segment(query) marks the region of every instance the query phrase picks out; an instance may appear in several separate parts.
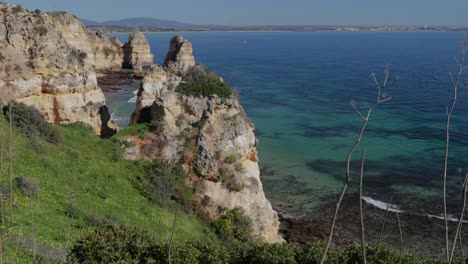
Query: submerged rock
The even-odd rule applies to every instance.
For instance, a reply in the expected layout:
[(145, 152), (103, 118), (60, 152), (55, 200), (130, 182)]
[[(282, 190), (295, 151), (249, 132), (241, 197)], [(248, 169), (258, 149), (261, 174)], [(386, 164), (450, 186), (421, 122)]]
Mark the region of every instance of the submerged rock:
[(124, 56), (123, 59), (123, 67), (131, 69), (139, 69), (152, 66), (154, 62), (154, 56), (151, 52), (149, 44), (147, 39), (143, 33), (139, 32), (132, 32), (129, 36), (127, 41), (123, 47)]
[(234, 95), (222, 97), (216, 95), (204, 96), (189, 96), (179, 92), (178, 87), (192, 78), (193, 72), (211, 77), (212, 73), (199, 66), (194, 66), (191, 43), (181, 37), (176, 37), (171, 40), (171, 48), (167, 56), (167, 69), (155, 65), (144, 79), (138, 94), (135, 112), (132, 119), (134, 123), (151, 122), (157, 128), (141, 137), (126, 138), (131, 144), (126, 153), (128, 159), (142, 159), (163, 161), (174, 164), (182, 161), (184, 169), (192, 175), (189, 181), (194, 190), (194, 199), (199, 205), (199, 213), (213, 220), (232, 209), (241, 208), (245, 215), (252, 220), (254, 238), (272, 243), (284, 241), (278, 233), (279, 227), (278, 216), (265, 196), (260, 178), (260, 173), (256, 148), (257, 140), (254, 134), (254, 125), (250, 122), (238, 100)]

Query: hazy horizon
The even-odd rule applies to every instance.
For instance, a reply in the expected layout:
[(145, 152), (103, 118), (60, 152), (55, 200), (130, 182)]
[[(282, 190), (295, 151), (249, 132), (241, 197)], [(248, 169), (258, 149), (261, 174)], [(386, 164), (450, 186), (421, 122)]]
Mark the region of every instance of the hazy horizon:
[(31, 10), (38, 9), (45, 11), (66, 11), (74, 14), (80, 18), (99, 22), (140, 17), (167, 20), (173, 20), (185, 23), (203, 25), (210, 24), (232, 26), (290, 25), (388, 26), (442, 26), (463, 27), (468, 26), (468, 21), (466, 13), (468, 9), (468, 1), (458, 0), (452, 0), (450, 5), (439, 0), (415, 0), (410, 3), (402, 0), (396, 0), (389, 2), (378, 2), (370, 0), (361, 0), (345, 2), (337, 0), (328, 1), (316, 0), (296, 0), (294, 4), (276, 0), (261, 0), (253, 1), (241, 0), (233, 2), (227, 1), (204, 0), (197, 2), (186, 0), (181, 0), (177, 2), (142, 0), (137, 5), (131, 1), (102, 0), (98, 2), (89, 0), (76, 1), (68, 0), (45, 0), (40, 2), (36, 0), (17, 0), (8, 2), (20, 4)]

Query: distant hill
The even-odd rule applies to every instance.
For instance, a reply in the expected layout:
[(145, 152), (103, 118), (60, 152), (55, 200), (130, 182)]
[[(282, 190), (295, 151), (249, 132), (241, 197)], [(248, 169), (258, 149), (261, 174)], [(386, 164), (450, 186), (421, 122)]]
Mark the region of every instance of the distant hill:
[(107, 26), (126, 27), (150, 27), (168, 29), (180, 29), (178, 30), (187, 29), (206, 28), (210, 26), (203, 26), (185, 23), (174, 20), (164, 20), (152, 18), (139, 17), (137, 18), (132, 18), (117, 20), (113, 20), (101, 22), (94, 21), (82, 19), (81, 20), (87, 27), (94, 26), (104, 26), (109, 27)]

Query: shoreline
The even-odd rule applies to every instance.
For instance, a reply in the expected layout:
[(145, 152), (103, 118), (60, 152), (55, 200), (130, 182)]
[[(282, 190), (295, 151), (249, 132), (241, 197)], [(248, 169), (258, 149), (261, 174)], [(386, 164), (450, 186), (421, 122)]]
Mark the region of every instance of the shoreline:
[[(285, 33), (289, 32), (294, 33), (304, 33), (333, 32), (337, 32), (342, 33), (346, 32), (359, 33), (371, 33), (384, 32), (391, 33), (412, 32), (410, 33), (418, 32), (422, 33), (427, 32), (434, 33), (438, 32), (442, 33), (451, 32), (468, 32), (468, 28), (467, 30), (407, 30), (390, 30), (392, 31), (384, 30), (199, 30), (181, 30), (159, 31), (139, 31), (146, 34), (159, 33)], [(134, 31), (107, 31), (103, 34), (129, 34)], [(89, 28), (90, 30), (97, 31), (95, 28)]]

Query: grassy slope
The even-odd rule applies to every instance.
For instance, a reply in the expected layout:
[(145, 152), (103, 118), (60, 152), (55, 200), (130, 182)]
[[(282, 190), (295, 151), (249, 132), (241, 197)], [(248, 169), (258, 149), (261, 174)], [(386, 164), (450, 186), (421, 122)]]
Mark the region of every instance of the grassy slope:
[[(91, 231), (94, 227), (92, 223), (105, 219), (109, 221), (137, 226), (160, 240), (167, 239), (174, 215), (170, 210), (157, 207), (142, 195), (133, 185), (135, 177), (144, 173), (145, 163), (122, 160), (116, 145), (109, 140), (104, 140), (92, 135), (88, 129), (78, 125), (67, 127), (57, 127), (64, 138), (64, 145), (59, 147), (39, 140), (35, 143), (23, 135), (19, 135), (15, 146), (14, 176), (30, 176), (37, 180), (40, 186), (39, 195), (31, 200), (32, 209), (29, 199), (15, 191), (14, 213), (15, 225), (6, 235), (5, 263), (12, 263), (17, 241), (20, 249), (16, 257), (18, 263), (31, 263), (29, 252), (32, 245), (32, 211), (34, 213), (39, 253), (43, 255), (55, 258), (63, 255), (71, 244), (82, 235)], [(179, 213), (175, 239), (215, 239), (213, 233), (195, 217)], [(2, 182), (7, 183), (6, 175)], [(8, 169), (5, 165), (4, 176)], [(5, 207), (6, 219), (8, 211)]]

